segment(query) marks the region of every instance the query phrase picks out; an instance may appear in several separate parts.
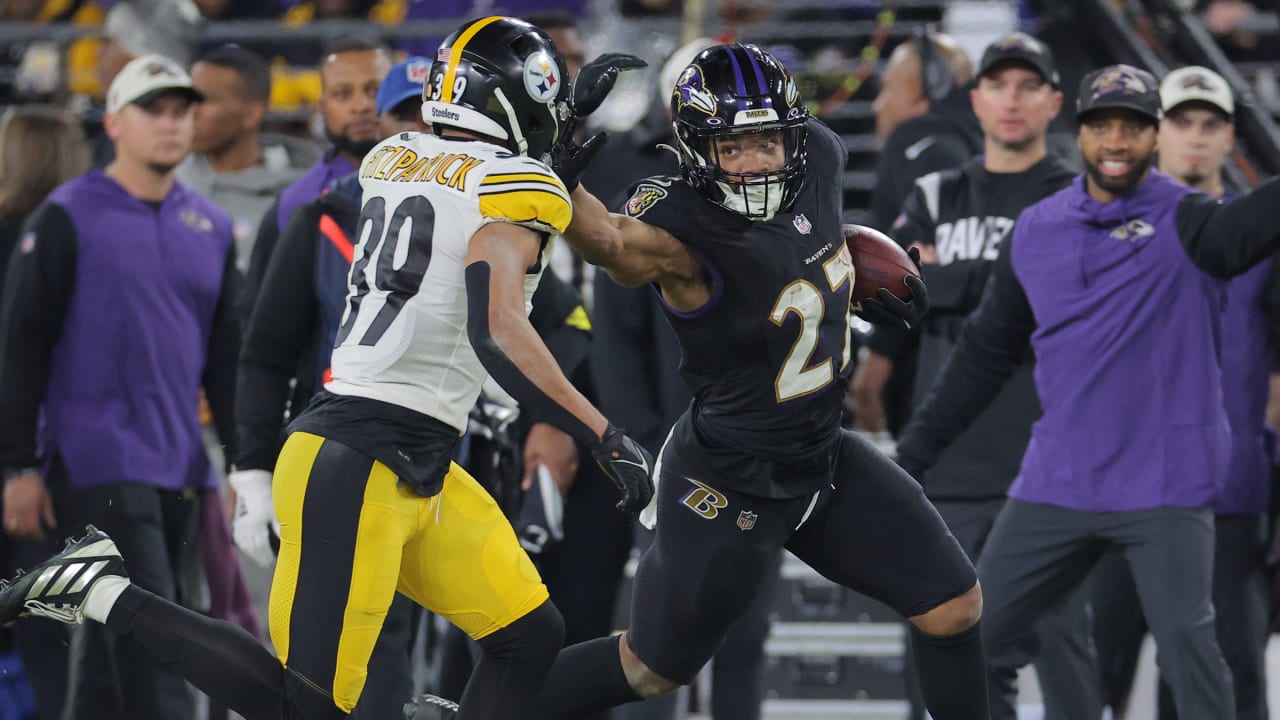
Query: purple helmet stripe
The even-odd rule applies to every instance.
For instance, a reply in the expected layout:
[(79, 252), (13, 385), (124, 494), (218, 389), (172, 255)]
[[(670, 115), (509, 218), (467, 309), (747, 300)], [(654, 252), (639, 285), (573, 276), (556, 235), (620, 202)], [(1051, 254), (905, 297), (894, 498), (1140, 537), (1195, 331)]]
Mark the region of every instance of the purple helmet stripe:
[(743, 50), (750, 62), (756, 77), (760, 93), (763, 99), (763, 103), (765, 107), (772, 107), (772, 98), (762, 70), (754, 54), (749, 51)]
[(735, 53), (736, 47), (731, 46), (728, 53), (727, 53), (733, 67), (736, 83), (736, 90), (739, 97), (747, 96), (747, 92), (745, 84), (745, 80), (742, 68)]

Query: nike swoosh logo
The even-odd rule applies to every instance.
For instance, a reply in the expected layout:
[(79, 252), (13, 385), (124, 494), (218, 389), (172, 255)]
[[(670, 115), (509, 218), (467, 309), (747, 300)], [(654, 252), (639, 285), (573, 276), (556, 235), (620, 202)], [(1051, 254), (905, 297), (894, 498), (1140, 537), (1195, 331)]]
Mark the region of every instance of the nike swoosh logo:
[(618, 463), (622, 463), (632, 465), (641, 469), (645, 472), (646, 475), (649, 474), (649, 466), (647, 462), (638, 462), (629, 461), (621, 459), (617, 459), (612, 462)]
[(904, 152), (905, 155), (908, 160), (916, 160), (922, 152), (936, 142), (935, 136), (929, 136), (907, 147)]

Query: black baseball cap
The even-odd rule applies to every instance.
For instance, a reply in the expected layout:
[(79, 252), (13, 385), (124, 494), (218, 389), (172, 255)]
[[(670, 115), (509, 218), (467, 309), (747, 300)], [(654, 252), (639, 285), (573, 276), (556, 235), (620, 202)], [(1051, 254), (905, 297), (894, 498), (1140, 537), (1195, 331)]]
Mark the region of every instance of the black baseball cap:
[(1154, 122), (1158, 122), (1162, 115), (1159, 85), (1154, 76), (1145, 70), (1124, 64), (1118, 64), (1105, 67), (1090, 73), (1083, 78), (1077, 98), (1076, 118), (1081, 120), (1092, 111), (1110, 108), (1126, 108), (1148, 117)]
[(1037, 72), (1052, 86), (1056, 89), (1060, 86), (1060, 77), (1051, 52), (1043, 42), (1026, 33), (1015, 32), (992, 43), (985, 49), (979, 65), (978, 77), (986, 76), (995, 66), (1005, 63), (1016, 63), (1028, 66)]

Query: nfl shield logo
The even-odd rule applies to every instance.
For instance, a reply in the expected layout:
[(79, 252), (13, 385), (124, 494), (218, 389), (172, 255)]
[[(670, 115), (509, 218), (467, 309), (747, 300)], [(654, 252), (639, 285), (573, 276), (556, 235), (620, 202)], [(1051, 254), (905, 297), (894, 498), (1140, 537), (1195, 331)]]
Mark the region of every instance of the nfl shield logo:
[(797, 230), (802, 234), (810, 234), (812, 227), (811, 223), (803, 213), (800, 213), (794, 218), (793, 223)]
[(751, 530), (754, 526), (759, 514), (748, 511), (742, 511), (737, 520), (737, 524), (740, 529), (744, 531)]

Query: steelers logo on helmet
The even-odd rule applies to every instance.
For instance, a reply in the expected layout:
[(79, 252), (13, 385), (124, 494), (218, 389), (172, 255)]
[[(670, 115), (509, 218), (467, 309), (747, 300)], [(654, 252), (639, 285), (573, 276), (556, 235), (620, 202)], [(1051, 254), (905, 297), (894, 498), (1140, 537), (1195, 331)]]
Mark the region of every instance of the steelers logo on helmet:
[(525, 86), (531, 98), (540, 103), (549, 104), (558, 96), (562, 79), (559, 75), (556, 63), (550, 55), (544, 51), (538, 51), (528, 56), (524, 63), (524, 80)]

